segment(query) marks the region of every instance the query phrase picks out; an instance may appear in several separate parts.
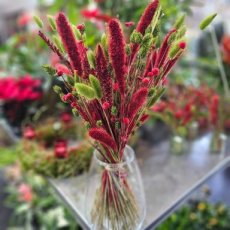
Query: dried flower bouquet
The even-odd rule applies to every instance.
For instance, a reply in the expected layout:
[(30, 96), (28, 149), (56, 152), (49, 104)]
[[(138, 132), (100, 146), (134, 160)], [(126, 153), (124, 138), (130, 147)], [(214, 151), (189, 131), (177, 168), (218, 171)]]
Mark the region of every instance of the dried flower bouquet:
[[(146, 112), (158, 99), (163, 94), (165, 87), (165, 81), (168, 74), (180, 57), (186, 47), (184, 37), (186, 30), (183, 16), (178, 19), (174, 26), (162, 40), (159, 28), (160, 19), (163, 14), (158, 0), (154, 0), (148, 5), (129, 39), (125, 39), (120, 21), (116, 19), (112, 19), (108, 22), (106, 34), (102, 35), (101, 44), (97, 45), (96, 50), (93, 51), (85, 46), (85, 25), (72, 26), (64, 14), (60, 13), (56, 16), (56, 20), (49, 18), (51, 27), (58, 32), (59, 37), (56, 36), (53, 43), (42, 31), (38, 31), (40, 36), (59, 57), (63, 65), (62, 70), (57, 70), (50, 66), (45, 66), (46, 71), (51, 74), (62, 78), (68, 93), (64, 95), (60, 87), (56, 86), (55, 90), (64, 102), (69, 103), (75, 115), (79, 114), (85, 122), (90, 137), (96, 142), (92, 143), (101, 156), (102, 161), (112, 164), (117, 164), (123, 162), (124, 150), (128, 140), (135, 130), (147, 120), (148, 116)], [(108, 222), (111, 229), (135, 229), (139, 214), (135, 198), (129, 186), (126, 174), (107, 170), (105, 169), (102, 175), (100, 188), (96, 191), (98, 195), (92, 213), (92, 220), (98, 229), (103, 229)], [(125, 23), (129, 28), (134, 23)], [(39, 25), (43, 26), (41, 22), (37, 19)]]

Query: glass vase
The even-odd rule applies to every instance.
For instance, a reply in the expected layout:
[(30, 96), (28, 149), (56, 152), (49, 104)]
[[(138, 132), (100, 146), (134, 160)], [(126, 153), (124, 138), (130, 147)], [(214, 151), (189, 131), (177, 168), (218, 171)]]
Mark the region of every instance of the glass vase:
[(195, 121), (191, 123), (188, 128), (188, 139), (192, 140), (196, 138), (198, 135), (199, 130), (199, 126), (197, 121)]
[(145, 217), (146, 211), (145, 196), (140, 172), (132, 147), (126, 146), (124, 152), (124, 156), (121, 163), (112, 164), (102, 161), (99, 152), (95, 150), (88, 176), (88, 182), (85, 209), (86, 207), (86, 216), (91, 229), (96, 230), (119, 230), (123, 229), (128, 230), (136, 230), (141, 228)]
[(224, 133), (214, 132), (212, 136), (211, 142), (210, 145), (211, 143), (210, 149), (212, 154), (213, 153), (224, 154), (226, 149), (226, 145), (227, 137)]
[(170, 143), (170, 147), (172, 154), (179, 155), (183, 155), (181, 154), (185, 153), (186, 148), (185, 139), (182, 137), (178, 135), (173, 135), (175, 136), (172, 136)]

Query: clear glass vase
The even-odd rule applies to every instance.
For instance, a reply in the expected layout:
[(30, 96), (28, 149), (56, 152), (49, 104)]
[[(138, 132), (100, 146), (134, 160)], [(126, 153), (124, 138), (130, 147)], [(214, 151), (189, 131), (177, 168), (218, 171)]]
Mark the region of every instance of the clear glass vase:
[(185, 140), (184, 138), (178, 135), (173, 135), (170, 141), (170, 145), (171, 153), (177, 155), (183, 155), (181, 154), (185, 153), (186, 149), (186, 145)]
[(213, 153), (224, 154), (226, 149), (227, 136), (224, 133), (214, 132), (212, 136), (211, 142), (210, 145), (210, 149), (211, 153)]
[(136, 230), (141, 228), (145, 217), (146, 211), (145, 197), (140, 171), (132, 148), (128, 146), (125, 147), (123, 161), (120, 163), (112, 164), (106, 163), (102, 161), (99, 152), (95, 150), (88, 176), (88, 182), (86, 199), (85, 204), (86, 212), (86, 216), (91, 229), (96, 230)]
[(199, 126), (197, 121), (193, 121), (189, 126), (188, 128), (188, 132), (187, 136), (188, 134), (188, 139), (192, 140), (196, 138), (198, 135), (199, 130)]

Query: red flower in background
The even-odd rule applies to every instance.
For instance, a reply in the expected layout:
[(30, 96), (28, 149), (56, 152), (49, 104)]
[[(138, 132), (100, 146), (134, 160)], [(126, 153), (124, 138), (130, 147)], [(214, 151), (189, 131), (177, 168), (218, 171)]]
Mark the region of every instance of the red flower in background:
[(219, 116), (218, 117), (219, 113), (219, 104), (220, 100), (219, 95), (215, 94), (211, 99), (210, 110), (210, 120), (213, 125), (217, 125), (218, 120)]
[(67, 141), (63, 140), (60, 140), (56, 141), (56, 142), (54, 146), (54, 154), (56, 158), (66, 158), (68, 156)]
[(41, 86), (41, 81), (37, 79), (33, 79), (30, 75), (26, 75), (18, 79), (11, 77), (0, 79), (0, 100), (9, 101), (15, 101), (19, 102), (28, 101), (33, 101), (38, 100), (42, 97), (42, 93), (38, 90)]
[(71, 122), (72, 120), (72, 115), (70, 113), (66, 112), (65, 112), (61, 114), (61, 118), (62, 122), (67, 124)]
[(23, 137), (26, 139), (31, 140), (35, 138), (36, 136), (36, 134), (34, 128), (30, 126), (29, 126), (25, 128), (23, 132)]
[(19, 27), (23, 27), (27, 25), (31, 22), (32, 16), (30, 13), (26, 12), (23, 13), (19, 16), (17, 20), (17, 24)]
[(21, 201), (28, 202), (28, 203), (32, 201), (33, 199), (33, 194), (32, 189), (29, 185), (25, 184), (21, 184), (18, 189), (19, 196), (19, 200)]
[(222, 43), (223, 59), (224, 61), (230, 65), (230, 36), (225, 35), (223, 38), (221, 43)]
[(101, 11), (97, 8), (93, 8), (95, 9), (85, 9), (81, 10), (81, 15), (87, 19), (95, 19), (100, 21), (109, 22), (112, 17), (108, 15), (101, 13)]

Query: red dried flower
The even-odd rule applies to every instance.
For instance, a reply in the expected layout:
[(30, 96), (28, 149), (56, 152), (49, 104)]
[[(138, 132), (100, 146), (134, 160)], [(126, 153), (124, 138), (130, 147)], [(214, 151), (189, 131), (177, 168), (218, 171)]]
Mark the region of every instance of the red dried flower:
[(129, 118), (125, 117), (126, 118), (123, 118), (122, 122), (127, 125), (131, 122), (130, 121)]
[(180, 49), (185, 49), (186, 47), (186, 42), (185, 41), (181, 41), (181, 43), (180, 41), (178, 45)]
[(130, 120), (132, 120), (138, 112), (141, 107), (145, 104), (148, 93), (148, 89), (145, 87), (140, 88), (136, 93), (134, 93), (130, 102), (128, 113), (128, 116)]
[(82, 32), (85, 30), (85, 25), (83, 24), (79, 24), (78, 26), (77, 24), (77, 29)]
[(96, 55), (96, 69), (97, 75), (100, 81), (103, 93), (103, 101), (106, 101), (112, 104), (112, 83), (111, 78), (108, 71), (108, 64), (101, 46), (99, 45), (97, 46)]
[(144, 78), (143, 77), (142, 82), (144, 85), (148, 85), (150, 81), (149, 78)]
[(108, 25), (109, 42), (108, 40), (109, 45), (108, 50), (109, 48), (109, 54), (112, 64), (115, 74), (116, 79), (119, 86), (120, 91), (121, 95), (124, 95), (125, 89), (125, 41), (119, 21), (115, 19), (111, 19)]
[(158, 8), (159, 2), (159, 0), (155, 0), (148, 5), (140, 19), (136, 29), (137, 31), (143, 34), (145, 33), (145, 31), (151, 22), (155, 13), (157, 8)]
[(91, 128), (89, 131), (89, 136), (96, 140), (97, 141), (114, 150), (118, 149), (117, 148), (116, 143), (110, 135), (110, 134), (107, 133), (105, 129), (101, 128)]
[(153, 76), (158, 76), (160, 72), (159, 68), (153, 68), (151, 72), (152, 72)]
[(118, 83), (114, 83), (113, 88), (114, 91), (118, 91), (119, 90), (119, 86)]
[(56, 19), (57, 29), (59, 33), (65, 48), (65, 49), (69, 56), (71, 63), (72, 67), (76, 70), (79, 75), (81, 76), (83, 72), (82, 67), (80, 55), (78, 50), (75, 37), (71, 27), (66, 17), (63, 13), (59, 13)]
[(102, 104), (103, 109), (105, 110), (109, 109), (111, 105), (109, 104), (111, 103), (105, 102)]

